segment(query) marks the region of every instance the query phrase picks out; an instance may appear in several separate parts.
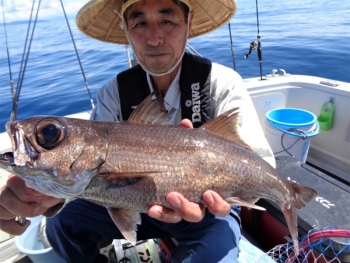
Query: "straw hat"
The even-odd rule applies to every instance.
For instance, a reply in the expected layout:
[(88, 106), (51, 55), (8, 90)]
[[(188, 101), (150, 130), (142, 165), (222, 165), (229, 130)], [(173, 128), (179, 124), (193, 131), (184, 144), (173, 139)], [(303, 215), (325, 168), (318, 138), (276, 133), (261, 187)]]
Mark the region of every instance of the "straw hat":
[[(101, 41), (119, 44), (128, 44), (124, 29), (120, 27), (122, 20), (122, 14), (127, 7), (125, 6), (140, 0), (129, 0), (123, 5), (124, 0), (91, 0), (86, 4), (85, 4), (77, 14), (76, 21), (78, 28), (85, 34), (90, 37)], [(229, 21), (232, 18), (236, 11), (236, 5), (235, 0), (179, 0), (189, 6), (190, 10), (194, 10), (194, 17), (192, 22), (190, 38), (205, 34), (218, 28)]]

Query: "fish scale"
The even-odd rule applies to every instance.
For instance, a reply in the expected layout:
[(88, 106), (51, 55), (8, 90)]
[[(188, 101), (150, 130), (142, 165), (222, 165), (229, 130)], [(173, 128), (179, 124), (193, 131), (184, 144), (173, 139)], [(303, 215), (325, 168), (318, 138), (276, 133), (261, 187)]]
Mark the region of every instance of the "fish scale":
[[(268, 186), (274, 183), (264, 180), (260, 182), (253, 179), (252, 175), (257, 174), (256, 169), (252, 169), (253, 166), (238, 160), (252, 160), (255, 155), (237, 146), (225, 143), (214, 137), (209, 139), (203, 131), (196, 133), (195, 141), (190, 131), (183, 129), (168, 129), (164, 132), (164, 127), (152, 127), (148, 130), (141, 126), (122, 126), (114, 140), (109, 140), (114, 146), (109, 148), (108, 158), (108, 164), (102, 164), (99, 171), (107, 171), (111, 173), (126, 173), (149, 172), (151, 179), (140, 178), (142, 182), (125, 187), (118, 193), (114, 192), (112, 199), (124, 199), (124, 195), (132, 195), (134, 200), (141, 200), (140, 196), (145, 196), (148, 191), (156, 192), (151, 186), (145, 186), (155, 184), (160, 190), (157, 190), (163, 198), (159, 199), (152, 199), (151, 203), (146, 204), (143, 212), (147, 212), (148, 208), (151, 204), (161, 202), (163, 206), (167, 206), (165, 199), (166, 194), (172, 191), (180, 191), (186, 198), (201, 204), (201, 197), (205, 190), (212, 189), (216, 191), (225, 198), (238, 195), (235, 189), (242, 192), (246, 189), (257, 189), (248, 193), (252, 195), (266, 190)], [(263, 167), (269, 170), (272, 175), (277, 172), (261, 159), (257, 159), (258, 164), (254, 166)], [(182, 145), (178, 152), (161, 146), (168, 142), (171, 137), (171, 146)], [(228, 160), (222, 156), (235, 156), (235, 162), (228, 165)], [(146, 146), (142, 143), (141, 138), (148, 138)], [(85, 192), (84, 197), (94, 201), (94, 197), (89, 197)], [(180, 173), (188, 175), (183, 178)], [(190, 188), (190, 192), (183, 190)], [(240, 180), (235, 180), (237, 175)], [(197, 143), (201, 142), (200, 148)], [(180, 168), (178, 162), (182, 163)], [(188, 142), (183, 145), (183, 141)], [(139, 207), (134, 201), (134, 205)]]

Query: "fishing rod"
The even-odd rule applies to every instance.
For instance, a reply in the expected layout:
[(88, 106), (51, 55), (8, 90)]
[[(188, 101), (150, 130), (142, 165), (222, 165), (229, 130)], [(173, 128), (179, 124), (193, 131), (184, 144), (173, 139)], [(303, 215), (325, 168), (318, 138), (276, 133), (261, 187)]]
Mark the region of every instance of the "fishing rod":
[(3, 22), (4, 29), (5, 39), (7, 55), (8, 66), (9, 70), (10, 80), (10, 85), (12, 97), (13, 97), (14, 91), (13, 92), (14, 82), (12, 78), (11, 64), (10, 59), (8, 44), (7, 35), (6, 24), (4, 11), (4, 7), (3, 0), (1, 0), (2, 6), (3, 19), (4, 23)]
[(243, 55), (244, 60), (245, 59), (248, 59), (251, 54), (251, 53), (253, 50), (257, 50), (258, 60), (259, 60), (260, 74), (260, 80), (264, 80), (266, 79), (262, 77), (262, 50), (261, 41), (260, 30), (259, 19), (258, 0), (256, 0), (256, 9), (257, 27), (257, 39), (251, 42), (250, 44), (249, 51), (248, 53)]
[(230, 22), (228, 23), (229, 29), (230, 38), (231, 48), (231, 52), (233, 63), (233, 67), (236, 72), (236, 65), (235, 56), (233, 44), (231, 31), (231, 27)]
[[(10, 81), (12, 98), (13, 102), (12, 111), (10, 117), (10, 122), (14, 121), (17, 117), (17, 111), (18, 103), (26, 69), (32, 43), (37, 21), (40, 8), (41, 0), (39, 0), (37, 5), (36, 10), (35, 18), (33, 18), (33, 14), (36, 0), (33, 0), (32, 7), (28, 24), (28, 26), (22, 57), (16, 89), (13, 89), (13, 83), (10, 65), (9, 52), (8, 53), (8, 61), (10, 73)], [(71, 36), (72, 41), (73, 45), (80, 67), (84, 80), (87, 91), (89, 96), (92, 109), (94, 108), (94, 104), (88, 84), (82, 64), (80, 59), (71, 29), (68, 20), (64, 6), (62, 0), (60, 0), (64, 16), (66, 20), (68, 29)], [(6, 29), (5, 27), (6, 44), (7, 46), (7, 40)], [(4, 18), (4, 27), (5, 25), (5, 16)], [(2, 9), (4, 13), (4, 8), (2, 8)]]
[(71, 38), (74, 48), (77, 58), (82, 74), (85, 84), (87, 90), (91, 105), (91, 106), (93, 110), (95, 106), (94, 103), (87, 80), (85, 74), (80, 58), (75, 42), (73, 35), (66, 13), (62, 0), (60, 0), (61, 5), (64, 15)]

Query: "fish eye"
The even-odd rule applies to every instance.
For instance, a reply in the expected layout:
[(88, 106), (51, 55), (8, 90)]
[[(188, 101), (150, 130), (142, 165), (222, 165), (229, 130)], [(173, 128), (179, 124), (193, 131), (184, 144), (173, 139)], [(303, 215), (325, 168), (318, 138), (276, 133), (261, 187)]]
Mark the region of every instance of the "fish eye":
[(53, 149), (54, 148), (63, 142), (66, 136), (65, 135), (65, 131), (64, 126), (57, 120), (51, 119), (47, 119), (41, 120), (36, 126), (35, 136), (36, 136), (37, 143), (43, 148), (47, 150)]
[(43, 127), (42, 131), (42, 135), (45, 140), (49, 142), (55, 142), (60, 135), (60, 131), (56, 126), (52, 124), (49, 124), (44, 127)]

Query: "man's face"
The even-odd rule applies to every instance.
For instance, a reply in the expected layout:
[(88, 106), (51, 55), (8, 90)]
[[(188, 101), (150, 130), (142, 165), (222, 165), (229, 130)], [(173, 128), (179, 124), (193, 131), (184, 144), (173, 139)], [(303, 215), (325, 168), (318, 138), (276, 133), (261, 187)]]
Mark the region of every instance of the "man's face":
[[(189, 26), (186, 22), (183, 11), (174, 3), (170, 0), (147, 0), (137, 2), (131, 6), (127, 12), (127, 28), (126, 32), (130, 43), (136, 56), (142, 65), (148, 70), (154, 73), (163, 73), (172, 68), (181, 57), (184, 51), (189, 33)], [(188, 21), (189, 24), (192, 18), (192, 13)]]

